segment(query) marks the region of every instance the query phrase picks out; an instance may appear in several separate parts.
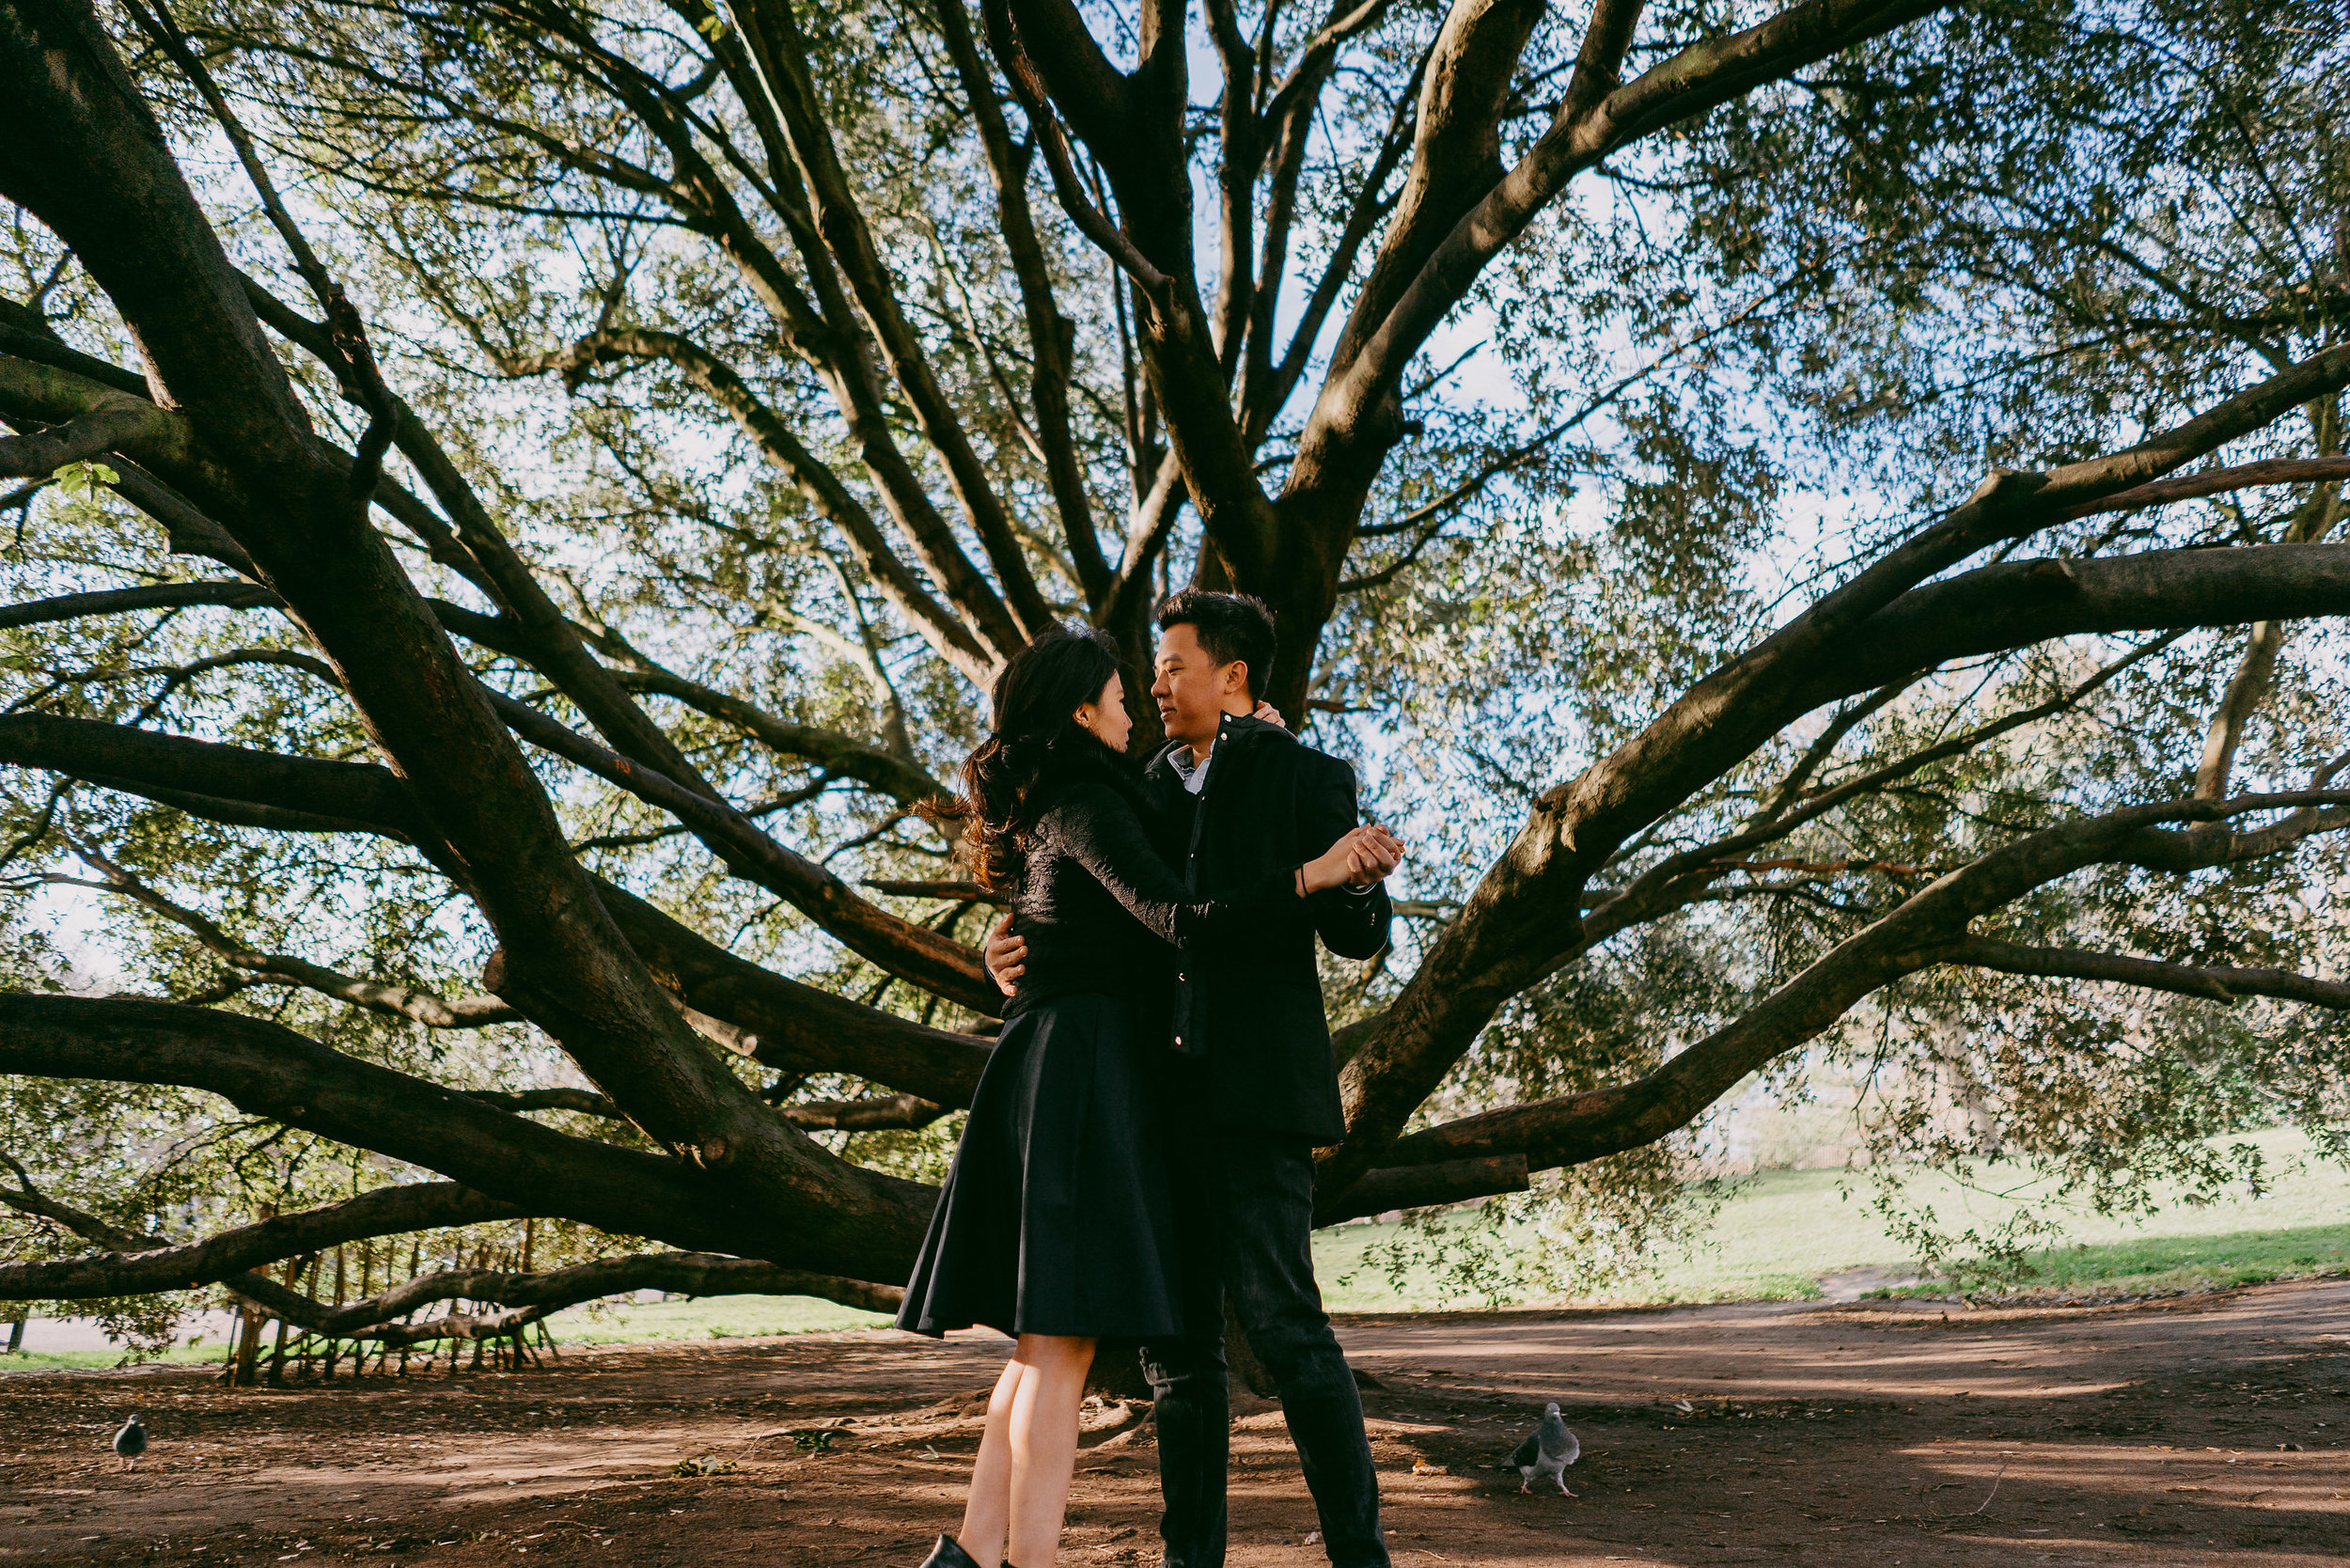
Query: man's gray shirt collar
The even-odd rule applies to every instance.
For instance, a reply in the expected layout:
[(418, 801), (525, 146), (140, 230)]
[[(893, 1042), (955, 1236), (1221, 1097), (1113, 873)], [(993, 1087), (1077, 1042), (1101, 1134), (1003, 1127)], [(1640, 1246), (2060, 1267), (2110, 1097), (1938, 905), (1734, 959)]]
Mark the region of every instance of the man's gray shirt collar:
[(1187, 792), (1197, 795), (1203, 792), (1209, 773), (1209, 763), (1214, 754), (1212, 748), (1208, 759), (1203, 759), (1196, 763), (1192, 760), (1193, 751), (1189, 746), (1179, 746), (1168, 754), (1167, 760)]

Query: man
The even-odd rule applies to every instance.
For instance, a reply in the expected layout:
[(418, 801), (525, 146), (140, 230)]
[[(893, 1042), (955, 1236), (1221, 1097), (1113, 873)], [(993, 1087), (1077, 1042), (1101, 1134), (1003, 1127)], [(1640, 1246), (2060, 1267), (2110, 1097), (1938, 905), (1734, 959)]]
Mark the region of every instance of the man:
[[(1386, 948), (1392, 909), (1381, 881), (1399, 862), (1401, 844), (1374, 828), (1355, 857), (1353, 886), (1273, 909), (1239, 940), (1187, 957), (1178, 977), (1173, 1030), (1181, 1104), (1173, 1159), (1185, 1240), (1188, 1338), (1144, 1346), (1143, 1369), (1155, 1389), (1166, 1568), (1219, 1568), (1225, 1560), (1230, 1403), (1222, 1329), (1225, 1304), (1277, 1388), (1335, 1568), (1387, 1568), (1376, 1482), (1356, 1387), (1324, 1312), (1310, 1258), (1315, 1146), (1338, 1142), (1344, 1131), (1314, 948), (1315, 936), (1340, 957), (1371, 959)], [(1198, 895), (1235, 895), (1324, 851), (1358, 823), (1353, 770), (1255, 714), (1276, 647), (1274, 620), (1258, 599), (1188, 589), (1162, 604), (1152, 694), (1169, 741), (1143, 776), (1165, 854)], [(1009, 990), (1026, 948), (1000, 926), (988, 944), (989, 966)]]

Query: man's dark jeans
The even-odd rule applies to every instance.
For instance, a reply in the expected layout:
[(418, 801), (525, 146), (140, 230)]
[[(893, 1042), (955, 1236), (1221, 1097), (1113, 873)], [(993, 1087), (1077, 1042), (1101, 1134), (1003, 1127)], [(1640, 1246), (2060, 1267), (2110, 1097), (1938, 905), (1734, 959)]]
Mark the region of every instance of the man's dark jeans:
[(1303, 1137), (1194, 1129), (1180, 1134), (1174, 1161), (1184, 1229), (1185, 1298), (1192, 1337), (1143, 1346), (1143, 1371), (1153, 1386), (1164, 1509), (1165, 1568), (1221, 1568), (1226, 1557), (1226, 1489), (1230, 1409), (1220, 1297), (1229, 1304), (1252, 1351), (1275, 1381), (1321, 1522), (1324, 1548), (1335, 1568), (1387, 1568), (1389, 1560), (1378, 1517), (1377, 1483), (1355, 1385), (1323, 1309), (1311, 1265), (1312, 1151)]

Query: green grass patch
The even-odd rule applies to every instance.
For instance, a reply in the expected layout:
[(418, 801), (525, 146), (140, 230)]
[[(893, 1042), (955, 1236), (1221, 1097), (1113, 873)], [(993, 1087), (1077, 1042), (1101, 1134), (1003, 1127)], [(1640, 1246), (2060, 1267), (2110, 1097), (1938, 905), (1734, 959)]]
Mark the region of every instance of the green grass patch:
[[(2100, 1246), (2084, 1243), (2030, 1254), (2029, 1273), (2016, 1284), (1998, 1293), (2027, 1295), (2125, 1295), (2212, 1290), (2313, 1276), (2350, 1274), (2350, 1223), (2241, 1232), (2150, 1237)], [(1899, 1294), (1924, 1294), (1951, 1290), (1950, 1281), (1931, 1281)]]
[[(0, 1353), (0, 1372), (71, 1369), (114, 1369), (123, 1360), (123, 1352), (118, 1348), (70, 1351)], [(178, 1344), (149, 1360), (165, 1364), (218, 1364), (226, 1358), (227, 1342), (215, 1341), (195, 1346)]]
[[(2178, 1193), (2158, 1193), (2159, 1210), (2142, 1220), (2097, 1215), (2085, 1206), (2061, 1212), (2067, 1244), (2032, 1254), (2027, 1289), (2111, 1294), (2224, 1286), (2340, 1272), (2350, 1266), (2350, 1172), (2316, 1158), (2298, 1132), (2277, 1130), (2245, 1136), (2269, 1161), (2269, 1184), (2258, 1197), (2237, 1188), (2214, 1203), (2191, 1205)], [(1610, 1304), (1639, 1305), (1817, 1297), (1820, 1277), (1859, 1268), (1908, 1273), (1916, 1262), (1872, 1208), (1872, 1189), (1864, 1172), (1781, 1170), (1748, 1178), (1723, 1207), (1707, 1235), (1686, 1251), (1664, 1257), (1605, 1298)], [(1326, 1302), (1335, 1310), (1368, 1312), (1473, 1308), (1484, 1302), (1445, 1296), (1432, 1269), (1415, 1268), (1399, 1290), (1361, 1261), (1365, 1248), (1396, 1233), (1393, 1226), (1354, 1224), (1317, 1233), (1314, 1254)], [(1995, 1166), (1969, 1187), (1935, 1171), (1912, 1173), (1907, 1197), (1933, 1207), (1944, 1230), (1989, 1229), (2021, 1208), (2036, 1186), (2030, 1170)]]
[(685, 1300), (566, 1309), (547, 1321), (557, 1344), (745, 1338), (888, 1325), (889, 1318), (817, 1298), (754, 1295), (725, 1295)]

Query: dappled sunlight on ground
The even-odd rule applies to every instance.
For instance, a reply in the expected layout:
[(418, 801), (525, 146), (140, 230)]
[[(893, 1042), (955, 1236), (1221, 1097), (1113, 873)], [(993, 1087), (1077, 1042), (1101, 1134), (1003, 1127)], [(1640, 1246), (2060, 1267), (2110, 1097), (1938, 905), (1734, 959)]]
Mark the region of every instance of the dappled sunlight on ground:
[[(2350, 1536), (2350, 1284), (2333, 1280), (2123, 1307), (1989, 1311), (1883, 1303), (1355, 1318), (1341, 1324), (1352, 1360), (1375, 1382), (1365, 1396), (1398, 1566), (1774, 1563), (1862, 1568), (2034, 1568), (2046, 1563), (2294, 1568), (2342, 1561)], [(882, 1331), (575, 1351), (542, 1371), (229, 1393), (189, 1368), (0, 1377), (0, 1564), (360, 1562), (439, 1568), (517, 1562), (673, 1565), (755, 1561), (776, 1568), (916, 1563), (959, 1513), (983, 1396), (1006, 1347), (986, 1335), (934, 1343)], [(1092, 1411), (1062, 1563), (1155, 1564), (1156, 1459), (1146, 1406)], [(1236, 1568), (1309, 1568), (1324, 1561), (1298, 1465), (1275, 1403), (1244, 1398), (1235, 1418), (1231, 1560)], [(1572, 1497), (1522, 1495), (1499, 1462), (1554, 1397), (1584, 1438)], [(116, 1470), (104, 1436), (133, 1404), (147, 1414), (156, 1447), (135, 1473)]]

